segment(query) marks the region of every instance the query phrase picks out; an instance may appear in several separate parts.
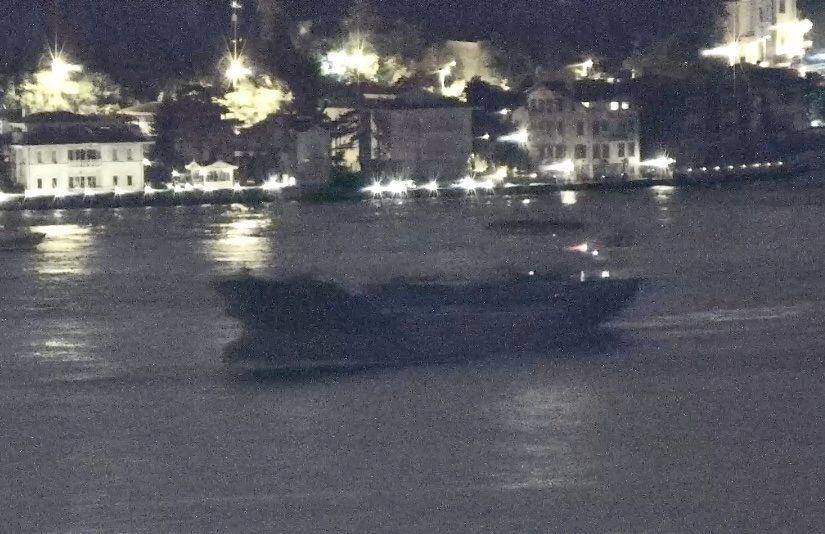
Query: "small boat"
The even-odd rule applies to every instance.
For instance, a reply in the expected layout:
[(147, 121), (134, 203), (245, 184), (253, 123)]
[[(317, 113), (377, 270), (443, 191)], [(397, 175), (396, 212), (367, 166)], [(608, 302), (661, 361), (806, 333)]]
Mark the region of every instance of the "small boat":
[(492, 282), (450, 284), (427, 281), (400, 281), (367, 287), (362, 293), (352, 293), (336, 283), (303, 278), (270, 280), (244, 275), (215, 282), (215, 289), (225, 298), (227, 314), (243, 323), (244, 335), (226, 353), (229, 361), (247, 370), (327, 370), (380, 367), (474, 359), (497, 353), (516, 351), (536, 351), (576, 342), (594, 334), (601, 325), (618, 315), (634, 298), (641, 285), (641, 279), (571, 278), (530, 273)]
[(46, 237), (44, 233), (21, 230), (0, 229), (0, 251), (6, 251), (29, 250), (33, 249), (38, 245), (43, 242)]

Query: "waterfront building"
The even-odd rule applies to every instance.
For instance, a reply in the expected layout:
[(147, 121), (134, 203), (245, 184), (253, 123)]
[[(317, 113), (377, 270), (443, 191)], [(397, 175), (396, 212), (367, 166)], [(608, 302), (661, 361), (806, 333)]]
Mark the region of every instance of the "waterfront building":
[(724, 4), (725, 12), (722, 22), (722, 27), (725, 43), (702, 52), (705, 57), (718, 57), (728, 61), (730, 65), (748, 63), (768, 67), (783, 66), (781, 67), (796, 66), (813, 43), (806, 36), (814, 27), (809, 19), (801, 19), (796, 0), (726, 0)]
[(324, 184), (329, 180), (330, 170), (330, 132), (313, 120), (284, 114), (272, 115), (263, 121), (241, 132), (238, 140), (239, 146), (236, 155), (239, 159), (246, 178), (256, 182), (263, 182), (275, 177), (287, 176), (295, 178), (301, 186), (310, 186)]
[(595, 82), (549, 81), (537, 84), (527, 91), (527, 106), (516, 113), (513, 118), (521, 124), (521, 131), (531, 160), (538, 173), (566, 181), (584, 181), (614, 178), (634, 179), (640, 176), (639, 112), (630, 96), (620, 91), (617, 85)]
[(730, 67), (705, 65), (698, 67), (687, 67), (669, 76), (645, 76), (634, 80), (630, 88), (641, 107), (641, 137), (643, 153), (652, 157), (665, 153), (676, 159), (681, 167), (693, 167), (741, 164), (787, 157), (799, 137), (804, 136), (811, 123), (809, 96), (816, 87), (815, 82), (799, 77), (792, 71), (780, 68), (761, 68), (749, 65)]
[(137, 131), (121, 124), (111, 123), (103, 119), (61, 113), (57, 114), (42, 114), (24, 119), (25, 131), (14, 131), (9, 149), (10, 177), (31, 196), (58, 196), (75, 194), (122, 193), (140, 192), (144, 190), (145, 153), (150, 143)]
[(455, 100), (441, 97), (425, 91), (399, 91), (382, 89), (374, 90), (366, 89), (362, 95), (327, 99), (326, 114), (333, 122), (335, 131), (332, 144), (333, 157), (338, 164), (351, 170), (360, 170), (375, 178), (387, 177), (429, 181), (434, 180), (455, 180), (465, 176), (472, 151), (472, 108)]
[(205, 191), (209, 191), (233, 189), (235, 185), (235, 172), (239, 167), (222, 161), (217, 161), (210, 164), (202, 164), (193, 161), (186, 166), (187, 176), (187, 182), (197, 189), (201, 189)]

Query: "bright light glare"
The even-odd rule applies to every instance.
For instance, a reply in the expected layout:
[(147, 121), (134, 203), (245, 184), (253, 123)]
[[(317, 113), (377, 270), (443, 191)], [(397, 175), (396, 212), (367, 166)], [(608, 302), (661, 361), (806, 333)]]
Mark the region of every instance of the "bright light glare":
[(427, 182), (429, 183), (423, 185), (422, 188), (430, 192), (430, 193), (434, 193), (438, 192), (439, 186), (438, 182), (434, 180), (430, 182)]
[(561, 200), (562, 204), (568, 206), (577, 204), (577, 195), (576, 191), (561, 191), (560, 196), (561, 194)]
[(527, 144), (529, 140), (529, 134), (528, 129), (524, 128), (518, 131), (498, 138), (498, 141), (503, 142), (508, 142), (522, 144)]
[(641, 166), (666, 169), (677, 162), (673, 159), (666, 156), (660, 156), (660, 157), (640, 162)]
[(543, 166), (542, 169), (547, 172), (556, 172), (566, 174), (572, 174), (575, 170), (575, 165), (573, 161), (568, 159), (563, 161), (554, 163), (549, 165)]
[(246, 66), (244, 57), (240, 55), (231, 55), (229, 58), (229, 64), (225, 72), (226, 79), (234, 86), (235, 86), (242, 80), (251, 76), (252, 70)]

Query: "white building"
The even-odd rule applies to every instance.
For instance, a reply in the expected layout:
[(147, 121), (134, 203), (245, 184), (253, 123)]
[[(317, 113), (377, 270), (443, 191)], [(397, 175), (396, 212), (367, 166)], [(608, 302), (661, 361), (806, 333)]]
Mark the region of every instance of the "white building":
[(527, 96), (527, 107), (516, 114), (515, 118), (522, 123), (522, 140), (526, 140), (530, 159), (540, 174), (568, 181), (600, 180), (604, 177), (633, 179), (639, 177), (639, 113), (628, 97), (621, 97), (614, 94), (607, 99), (594, 97), (595, 90), (587, 96), (573, 84), (562, 82), (540, 83), (529, 90)]
[(729, 64), (748, 63), (769, 67), (774, 66), (794, 66), (813, 44), (805, 37), (814, 27), (809, 19), (800, 19), (796, 0), (726, 0), (725, 5), (726, 13), (723, 22), (724, 44), (702, 52), (705, 57), (717, 57), (727, 60)]
[(48, 142), (31, 139), (11, 146), (11, 166), (15, 181), (23, 186), (27, 195), (36, 196), (62, 196), (74, 194), (123, 193), (143, 192), (145, 186), (144, 167), (144, 151), (147, 143), (140, 141), (106, 142), (86, 142), (78, 141)]
[(238, 167), (222, 161), (218, 161), (208, 165), (201, 165), (194, 161), (185, 167), (188, 172), (188, 181), (193, 187), (207, 191), (223, 190), (232, 189), (235, 184), (235, 178), (234, 174)]

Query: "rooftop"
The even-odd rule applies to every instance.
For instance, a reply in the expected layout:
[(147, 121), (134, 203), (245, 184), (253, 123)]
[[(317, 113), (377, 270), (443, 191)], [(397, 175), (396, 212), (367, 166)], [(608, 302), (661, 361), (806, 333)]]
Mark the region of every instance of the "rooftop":
[(22, 138), (14, 144), (23, 145), (46, 145), (69, 144), (105, 143), (145, 142), (149, 140), (134, 129), (124, 126), (93, 126), (74, 125), (62, 128), (51, 128), (39, 129), (22, 134)]

